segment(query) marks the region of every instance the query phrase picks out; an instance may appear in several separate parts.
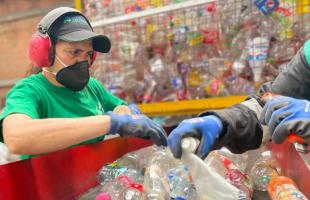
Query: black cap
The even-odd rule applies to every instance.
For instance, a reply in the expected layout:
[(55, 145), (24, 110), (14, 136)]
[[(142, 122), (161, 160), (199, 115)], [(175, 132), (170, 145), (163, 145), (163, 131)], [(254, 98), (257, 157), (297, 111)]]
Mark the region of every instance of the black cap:
[(88, 40), (92, 39), (93, 43), (93, 49), (96, 51), (100, 52), (105, 53), (109, 52), (111, 45), (109, 38), (103, 35), (93, 32), (92, 28), (84, 16), (77, 14), (69, 14), (71, 15), (67, 15), (63, 16), (61, 20), (59, 20), (54, 30), (53, 31), (54, 36), (58, 39), (69, 42), (76, 42)]

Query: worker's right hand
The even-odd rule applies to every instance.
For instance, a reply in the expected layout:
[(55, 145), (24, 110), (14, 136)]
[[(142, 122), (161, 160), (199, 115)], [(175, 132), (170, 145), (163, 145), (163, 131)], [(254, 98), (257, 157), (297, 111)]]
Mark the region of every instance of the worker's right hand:
[(182, 154), (182, 150), (181, 143), (182, 139), (188, 137), (194, 137), (200, 140), (200, 143), (195, 153), (201, 158), (205, 158), (208, 154), (212, 147), (216, 139), (218, 138), (222, 131), (222, 121), (217, 117), (213, 115), (209, 115), (211, 116), (200, 117), (184, 120), (171, 132), (168, 138), (168, 144), (173, 154), (176, 158), (180, 158)]
[(167, 137), (166, 133), (162, 127), (160, 125), (153, 121), (151, 119), (144, 115), (135, 115), (123, 114), (121, 115), (111, 112), (106, 113), (111, 117), (110, 128), (107, 134), (118, 134), (123, 137), (123, 136), (127, 136), (138, 137), (145, 139), (150, 139), (154, 141), (156, 145), (161, 146), (159, 145), (167, 146)]
[(262, 111), (260, 120), (263, 125), (268, 125), (271, 138), (275, 143), (279, 144), (285, 141), (286, 138), (292, 133), (293, 133), (300, 137), (306, 143), (310, 144), (310, 102), (307, 100), (288, 97), (278, 95), (267, 101)]

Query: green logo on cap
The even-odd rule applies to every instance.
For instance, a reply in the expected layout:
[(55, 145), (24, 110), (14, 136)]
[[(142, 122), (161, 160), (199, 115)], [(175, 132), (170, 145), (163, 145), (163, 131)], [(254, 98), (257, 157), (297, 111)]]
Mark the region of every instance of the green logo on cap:
[(68, 17), (65, 17), (63, 22), (64, 24), (69, 23), (75, 23), (84, 24), (88, 24), (85, 19), (81, 16), (76, 16), (72, 17), (66, 16)]

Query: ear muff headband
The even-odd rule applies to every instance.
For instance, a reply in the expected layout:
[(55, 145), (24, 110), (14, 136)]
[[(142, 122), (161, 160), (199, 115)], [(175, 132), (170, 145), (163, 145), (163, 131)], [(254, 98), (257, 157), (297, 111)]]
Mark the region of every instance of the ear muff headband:
[[(40, 68), (44, 67), (48, 67), (52, 65), (54, 61), (55, 54), (52, 39), (49, 34), (50, 34), (51, 29), (57, 20), (58, 19), (65, 15), (72, 14), (76, 14), (80, 15), (85, 18), (87, 22), (91, 28), (93, 30), (91, 25), (87, 18), (79, 11), (75, 9), (67, 7), (60, 7), (49, 12), (39, 23), (37, 27), (37, 31), (31, 37), (30, 42), (28, 48), (28, 55), (31, 61)], [(95, 53), (90, 63), (93, 63), (97, 54)]]

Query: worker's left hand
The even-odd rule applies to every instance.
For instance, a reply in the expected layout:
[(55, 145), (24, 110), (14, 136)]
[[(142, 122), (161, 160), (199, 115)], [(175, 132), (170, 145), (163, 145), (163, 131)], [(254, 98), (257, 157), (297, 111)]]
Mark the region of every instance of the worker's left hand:
[(310, 145), (310, 102), (306, 100), (302, 100), (289, 97), (277, 96), (266, 102), (263, 110), (261, 114), (261, 121), (263, 125), (268, 125), (269, 129), (269, 133), (271, 134), (271, 139), (276, 143), (281, 143), (287, 138), (290, 133), (294, 133), (302, 138)]

